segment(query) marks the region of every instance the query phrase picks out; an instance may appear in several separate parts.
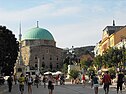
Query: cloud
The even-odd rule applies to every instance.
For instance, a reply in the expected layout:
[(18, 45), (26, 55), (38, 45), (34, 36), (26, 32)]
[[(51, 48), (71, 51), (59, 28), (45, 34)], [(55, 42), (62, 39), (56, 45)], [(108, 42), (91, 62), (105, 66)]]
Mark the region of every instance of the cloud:
[[(118, 5), (114, 6), (111, 4), (110, 6), (112, 7), (109, 7), (100, 2), (98, 4), (82, 2), (84, 0), (69, 0), (60, 0), (56, 1), (47, 3), (42, 3), (44, 4), (34, 7), (30, 7), (26, 9), (10, 11), (11, 10), (5, 10), (2, 8), (0, 8), (0, 14), (1, 12), (0, 19), (0, 24), (6, 24), (7, 26), (15, 31), (16, 31), (18, 30), (18, 25), (21, 20), (23, 24), (22, 29), (23, 35), (27, 29), (34, 24), (34, 21), (39, 20), (40, 24), (39, 25), (43, 27), (41, 28), (47, 28), (53, 35), (57, 43), (57, 46), (62, 47), (66, 47), (77, 46), (90, 45), (94, 45), (100, 41), (101, 39), (102, 34), (102, 30), (108, 25), (112, 25), (112, 22), (113, 18), (123, 25), (125, 24), (125, 20), (126, 14), (125, 15), (126, 10), (124, 5), (121, 5), (124, 3), (119, 3)], [(15, 32), (16, 36), (18, 37), (18, 36), (17, 32)], [(107, 8), (109, 8), (109, 11), (107, 11)]]
[(10, 22), (14, 21), (17, 21), (18, 19), (18, 21), (22, 19), (25, 20), (32, 20), (34, 18), (38, 18), (39, 17), (43, 18), (44, 16), (48, 15), (49, 12), (51, 8), (51, 4), (47, 4), (45, 5), (39, 6), (32, 8), (27, 9), (19, 11), (20, 10), (14, 11), (0, 11), (1, 13), (0, 20), (5, 21), (9, 21), (7, 22), (12, 21)]
[(55, 40), (56, 40), (57, 45), (61, 47), (61, 48), (65, 46), (66, 45), (67, 45), (66, 47), (76, 46), (80, 46), (84, 45), (82, 46), (89, 45), (94, 45), (98, 42), (101, 37), (102, 31), (102, 29), (100, 30), (99, 26), (95, 26), (98, 24), (94, 25), (92, 24), (88, 25), (90, 24), (80, 23), (74, 23), (72, 24), (68, 24), (59, 26), (59, 25), (55, 27), (57, 28), (51, 27), (50, 26), (50, 31), (53, 35)]
[(81, 11), (82, 10), (78, 7), (69, 7), (65, 8), (57, 9), (53, 14), (52, 12), (52, 16), (63, 16), (75, 14)]

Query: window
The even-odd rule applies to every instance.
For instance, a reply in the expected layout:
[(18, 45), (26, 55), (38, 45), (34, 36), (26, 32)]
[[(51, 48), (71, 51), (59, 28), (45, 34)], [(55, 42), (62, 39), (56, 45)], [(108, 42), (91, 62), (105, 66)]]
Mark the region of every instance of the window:
[(49, 54), (49, 49), (46, 49), (46, 54)]
[(50, 54), (50, 60), (52, 60), (52, 56)]
[(58, 62), (58, 58), (57, 56), (57, 60)]
[(37, 59), (37, 56), (35, 56), (35, 59)]
[(44, 61), (44, 54), (42, 58)]
[(42, 62), (42, 67), (45, 68), (45, 64), (46, 63)]
[(35, 64), (35, 68), (39, 67), (37, 66), (39, 65)]
[(52, 70), (53, 65), (52, 64), (50, 61), (50, 69)]

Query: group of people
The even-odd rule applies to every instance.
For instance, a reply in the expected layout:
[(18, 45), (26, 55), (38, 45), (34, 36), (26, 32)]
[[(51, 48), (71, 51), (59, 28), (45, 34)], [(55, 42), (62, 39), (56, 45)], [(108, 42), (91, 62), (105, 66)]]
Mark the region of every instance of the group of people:
[[(103, 76), (102, 81), (103, 86), (104, 84), (103, 88), (105, 92), (105, 94), (108, 94), (109, 92), (109, 87), (112, 83), (112, 81), (110, 80), (112, 80), (109, 73), (107, 72), (109, 71), (106, 71)], [(123, 83), (126, 83), (124, 79), (126, 79), (124, 76), (124, 74), (120, 71), (117, 76), (117, 94), (119, 93), (119, 89), (122, 94), (122, 87)], [(98, 94), (99, 80), (98, 76), (96, 75), (98, 74), (92, 74), (91, 79), (91, 87), (94, 87), (95, 94)]]
[[(13, 83), (14, 80), (15, 84), (17, 84), (17, 80), (19, 85), (20, 94), (24, 94), (24, 89), (25, 83), (28, 87), (28, 94), (32, 94), (32, 88), (33, 82), (37, 87), (38, 89), (39, 80), (40, 82), (40, 78), (37, 74), (34, 80), (33, 78), (29, 73), (29, 75), (25, 77), (23, 73), (22, 73), (19, 78), (18, 77), (16, 82), (14, 76), (13, 78), (11, 74), (8, 78), (8, 80), (7, 78), (9, 92), (11, 92)], [(42, 81), (44, 85), (44, 88), (46, 88), (46, 83), (48, 83), (48, 86), (49, 94), (52, 94), (54, 89), (54, 85), (53, 84), (55, 80), (53, 76), (51, 75), (53, 74), (50, 74), (47, 76), (44, 75)]]
[[(22, 73), (18, 79), (17, 78), (19, 85), (19, 89), (21, 93), (22, 94), (24, 93), (24, 86), (26, 82), (28, 86), (28, 94), (32, 94), (32, 87), (33, 79), (29, 73), (29, 77), (28, 75), (27, 80), (26, 78), (23, 73)], [(13, 83), (13, 79), (15, 83), (16, 84), (17, 84), (17, 80), (16, 82), (14, 77), (14, 80), (12, 76), (13, 75), (10, 75), (7, 80), (8, 84), (9, 92), (11, 92)]]
[[(19, 89), (21, 93), (22, 94), (24, 94), (24, 88), (25, 82), (28, 86), (28, 94), (32, 94), (32, 84), (35, 83), (38, 89), (39, 79), (40, 81), (40, 79), (38, 75), (37, 74), (34, 81), (30, 74), (26, 77), (25, 77), (22, 73), (18, 79), (17, 78), (19, 85)], [(56, 83), (57, 86), (58, 84), (58, 82), (59, 80), (61, 85), (64, 84), (65, 80), (64, 82), (65, 79), (63, 74), (62, 76), (60, 75), (55, 76), (57, 77), (53, 77), (51, 73), (49, 74), (48, 75), (48, 76), (43, 75), (43, 79), (42, 80), (44, 88), (46, 88), (46, 83), (48, 83), (48, 86), (49, 94), (52, 94), (54, 89), (54, 84), (52, 83)], [(108, 71), (106, 71), (103, 76), (102, 79), (103, 88), (105, 92), (105, 94), (108, 94), (109, 92), (109, 87), (112, 83), (112, 80), (110, 74), (109, 75)], [(119, 93), (119, 89), (122, 94), (122, 86), (124, 82), (126, 86), (126, 78), (123, 73), (123, 72), (120, 71), (117, 76), (117, 94)], [(94, 90), (95, 94), (99, 94), (98, 93), (99, 84), (100, 80), (97, 74), (93, 73), (91, 76), (91, 87), (94, 87)], [(11, 92), (13, 79), (12, 76), (10, 76), (7, 81), (8, 82), (9, 92)], [(85, 76), (83, 73), (82, 78), (82, 83), (85, 88), (86, 78), (85, 80)]]

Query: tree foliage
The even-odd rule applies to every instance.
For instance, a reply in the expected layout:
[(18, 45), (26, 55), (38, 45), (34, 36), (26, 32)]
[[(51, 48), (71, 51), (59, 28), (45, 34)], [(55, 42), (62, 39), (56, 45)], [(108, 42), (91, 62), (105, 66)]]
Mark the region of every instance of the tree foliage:
[(99, 55), (98, 56), (94, 58), (93, 62), (97, 69), (100, 69), (102, 66), (102, 57), (103, 56)]
[(79, 71), (75, 70), (71, 70), (69, 75), (71, 76), (69, 77), (76, 79), (79, 75)]
[(16, 61), (18, 55), (19, 47), (17, 40), (18, 39), (16, 39), (14, 34), (12, 34), (12, 31), (11, 31), (4, 26), (0, 26), (0, 62), (1, 72), (4, 73), (6, 74), (4, 75), (8, 75), (15, 70), (14, 69), (14, 68)]
[(63, 73), (67, 74), (68, 68), (68, 64), (64, 63), (66, 64), (63, 64), (62, 71)]
[(107, 52), (104, 52), (102, 56), (100, 55), (99, 55), (95, 57), (93, 62), (95, 65), (99, 65), (101, 68), (101, 66), (110, 67), (114, 66), (115, 68), (120, 67), (118, 66), (122, 63), (125, 63), (126, 50), (123, 48), (117, 49), (119, 48), (109, 48), (109, 49), (105, 51)]

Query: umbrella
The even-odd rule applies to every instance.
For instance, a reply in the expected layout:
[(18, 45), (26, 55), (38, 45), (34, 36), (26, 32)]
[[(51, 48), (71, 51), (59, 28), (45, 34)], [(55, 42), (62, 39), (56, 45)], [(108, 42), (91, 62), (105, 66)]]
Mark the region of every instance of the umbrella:
[(57, 71), (56, 74), (64, 74), (60, 71)]
[(49, 72), (45, 72), (44, 75), (52, 74), (52, 72), (48, 71)]
[(53, 76), (58, 75), (56, 73), (52, 73), (52, 75), (55, 75)]

